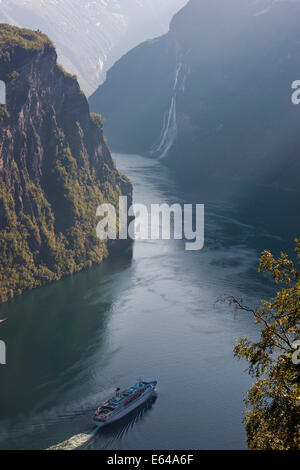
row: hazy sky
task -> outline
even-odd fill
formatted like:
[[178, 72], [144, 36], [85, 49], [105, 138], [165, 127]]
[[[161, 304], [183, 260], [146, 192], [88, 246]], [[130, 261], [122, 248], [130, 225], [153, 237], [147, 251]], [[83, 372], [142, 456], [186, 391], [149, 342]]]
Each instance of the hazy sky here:
[[171, 18], [189, 0], [96, 0], [92, 2], [88, 0], [59, 0], [55, 1], [45, 0], [1, 0], [0, 5], [0, 21], [34, 29], [39, 29], [49, 35], [57, 47], [59, 60], [67, 71], [76, 74], [82, 88], [87, 94], [91, 94], [104, 79], [106, 72], [121, 56], [132, 48], [145, 40], [165, 33], [168, 29]]

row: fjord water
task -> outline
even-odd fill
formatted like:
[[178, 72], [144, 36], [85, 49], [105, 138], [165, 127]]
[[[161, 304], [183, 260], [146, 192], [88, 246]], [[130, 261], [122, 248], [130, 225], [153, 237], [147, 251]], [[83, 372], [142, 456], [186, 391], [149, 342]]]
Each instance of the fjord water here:
[[[242, 399], [252, 380], [245, 371], [246, 364], [234, 359], [232, 350], [237, 337], [246, 335], [255, 339], [259, 331], [248, 314], [234, 312], [223, 305], [214, 305], [221, 294], [230, 294], [242, 297], [247, 304], [257, 305], [260, 298], [270, 296], [271, 288], [257, 273], [258, 254], [265, 247], [281, 246], [282, 242], [260, 227], [240, 222], [234, 206], [208, 201], [206, 205], [205, 248], [199, 252], [187, 252], [183, 241], [137, 241], [126, 252], [117, 254], [100, 266], [29, 293], [0, 308], [0, 319], [8, 318], [0, 327], [0, 338], [7, 343], [7, 366], [0, 366], [0, 449], [45, 449], [93, 428], [92, 418], [95, 408], [118, 386], [129, 386], [139, 378], [158, 380], [158, 393], [154, 400], [117, 423], [99, 431], [88, 444], [89, 449], [241, 449], [247, 448], [242, 420], [244, 407]], [[129, 176], [134, 184], [134, 202], [146, 203], [205, 202], [189, 200], [189, 196], [180, 192], [168, 171], [157, 162], [138, 156], [116, 155], [118, 168]]]

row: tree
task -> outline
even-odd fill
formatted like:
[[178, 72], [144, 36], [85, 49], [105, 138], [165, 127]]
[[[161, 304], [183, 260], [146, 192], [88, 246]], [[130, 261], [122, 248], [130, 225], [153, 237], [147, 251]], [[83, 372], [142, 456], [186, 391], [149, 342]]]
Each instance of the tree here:
[[[248, 392], [245, 400], [246, 410], [244, 421], [246, 428], [248, 445], [250, 449], [265, 450], [293, 450], [300, 449], [300, 365], [297, 359], [298, 354], [295, 350], [295, 340], [300, 340], [300, 273], [291, 259], [283, 252], [278, 259], [274, 258], [270, 251], [264, 251], [261, 258], [259, 271], [263, 273], [271, 273], [275, 284], [280, 286], [280, 290], [271, 301], [262, 300], [262, 304], [257, 310], [244, 305], [242, 300], [231, 296], [220, 299], [237, 309], [251, 313], [256, 323], [262, 325], [259, 342], [252, 342], [247, 337], [238, 339], [234, 351], [236, 358], [248, 360], [248, 371], [256, 380]], [[300, 239], [296, 239], [297, 262], [300, 263]]]

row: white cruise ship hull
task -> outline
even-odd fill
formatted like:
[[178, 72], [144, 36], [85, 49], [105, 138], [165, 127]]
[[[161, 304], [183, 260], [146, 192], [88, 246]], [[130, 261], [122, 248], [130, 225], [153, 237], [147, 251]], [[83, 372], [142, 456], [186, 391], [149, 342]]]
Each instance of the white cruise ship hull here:
[[117, 421], [125, 416], [140, 406], [156, 394], [155, 390], [157, 382], [152, 382], [151, 387], [147, 390], [140, 396], [130, 403], [126, 405], [121, 407], [120, 409], [116, 409], [111, 415], [104, 420], [97, 418], [97, 416], [94, 417], [94, 421], [102, 427]]

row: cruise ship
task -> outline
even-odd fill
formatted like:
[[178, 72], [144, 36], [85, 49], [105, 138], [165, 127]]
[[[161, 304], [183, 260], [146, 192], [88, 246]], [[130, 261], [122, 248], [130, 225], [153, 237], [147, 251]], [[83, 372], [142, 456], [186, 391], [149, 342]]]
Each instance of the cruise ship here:
[[123, 391], [117, 388], [116, 395], [100, 406], [96, 412], [93, 420], [100, 425], [106, 425], [116, 421], [123, 417], [145, 402], [155, 394], [157, 383], [157, 381], [147, 382], [139, 381], [137, 384]]

